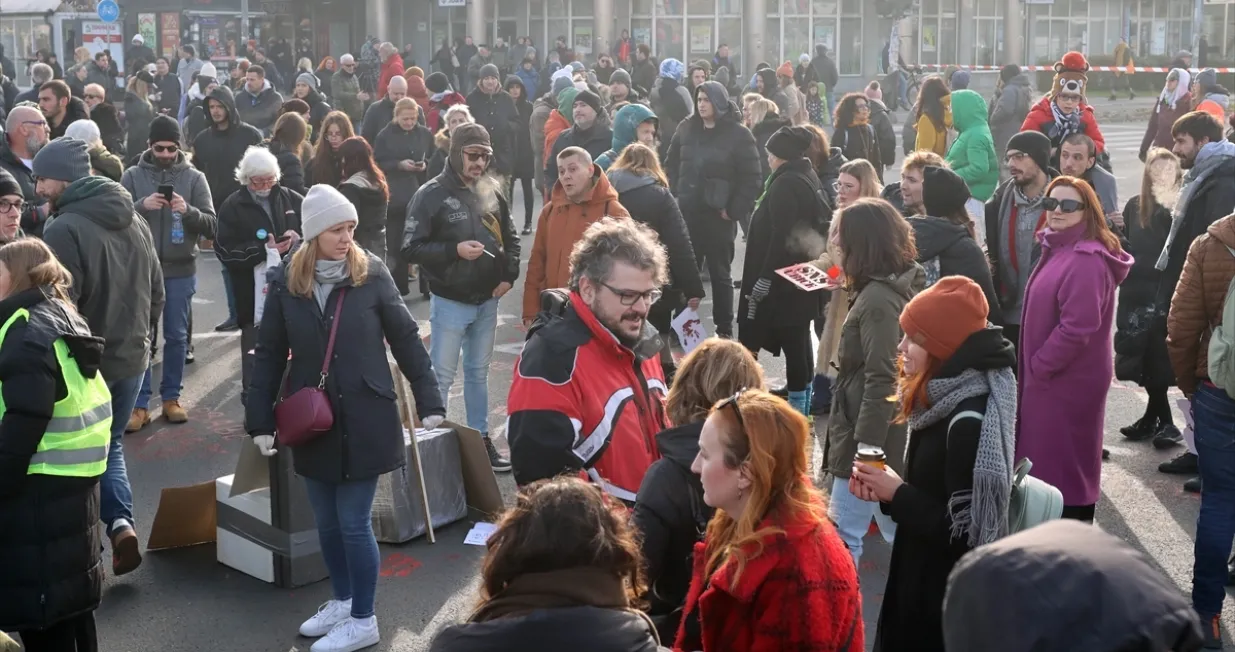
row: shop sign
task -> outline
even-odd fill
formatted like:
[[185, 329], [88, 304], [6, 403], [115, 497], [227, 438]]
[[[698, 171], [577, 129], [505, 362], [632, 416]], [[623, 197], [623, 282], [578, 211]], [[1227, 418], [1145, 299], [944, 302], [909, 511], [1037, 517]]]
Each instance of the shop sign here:
[[171, 57], [175, 57], [179, 48], [180, 42], [180, 15], [177, 13], [162, 13], [160, 17], [160, 48], [162, 56]]

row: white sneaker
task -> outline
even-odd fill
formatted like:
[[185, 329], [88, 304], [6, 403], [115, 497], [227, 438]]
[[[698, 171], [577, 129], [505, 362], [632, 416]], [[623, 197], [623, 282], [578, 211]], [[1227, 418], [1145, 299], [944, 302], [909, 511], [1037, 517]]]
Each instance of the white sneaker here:
[[349, 617], [337, 625], [324, 637], [315, 642], [309, 652], [354, 652], [377, 644], [381, 640], [375, 616], [361, 619]]
[[302, 636], [311, 637], [321, 637], [327, 635], [336, 625], [350, 618], [351, 604], [351, 599], [342, 601], [332, 599], [320, 606], [316, 614], [304, 622], [300, 627], [299, 631]]

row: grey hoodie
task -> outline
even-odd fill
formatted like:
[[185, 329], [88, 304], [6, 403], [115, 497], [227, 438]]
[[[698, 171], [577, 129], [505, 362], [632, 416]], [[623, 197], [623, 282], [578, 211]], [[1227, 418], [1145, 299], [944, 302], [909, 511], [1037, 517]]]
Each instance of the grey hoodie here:
[[109, 382], [124, 380], [145, 372], [148, 363], [151, 315], [161, 312], [164, 301], [163, 275], [146, 221], [137, 217], [129, 192], [123, 186], [102, 177], [90, 176], [71, 183], [56, 202], [55, 213], [44, 229], [43, 239], [73, 276], [70, 297], [94, 334], [106, 341], [100, 370]]
[[[141, 156], [137, 165], [126, 170], [120, 182], [133, 198], [135, 209], [147, 222], [152, 233], [156, 252], [166, 278], [180, 278], [194, 276], [196, 269], [197, 243], [200, 238], [214, 239], [217, 221], [210, 188], [204, 174], [188, 164], [185, 152], [179, 152], [176, 162], [166, 168], [159, 166], [148, 149]], [[157, 192], [160, 185], [171, 185], [174, 192], [184, 198], [187, 208], [181, 216], [183, 227], [182, 242], [172, 242], [173, 212], [169, 207], [151, 211], [144, 209], [141, 205], [145, 198]]]

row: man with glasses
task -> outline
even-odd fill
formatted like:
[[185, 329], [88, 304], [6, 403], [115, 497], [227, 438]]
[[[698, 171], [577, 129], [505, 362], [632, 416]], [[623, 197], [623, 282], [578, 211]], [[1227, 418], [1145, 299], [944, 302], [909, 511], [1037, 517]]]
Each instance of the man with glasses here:
[[341, 56], [339, 60], [340, 69], [333, 74], [330, 81], [330, 92], [337, 108], [347, 114], [353, 124], [362, 123], [364, 116], [365, 102], [369, 101], [369, 94], [361, 90], [356, 70], [356, 64], [354, 56], [349, 53]]
[[20, 221], [25, 202], [21, 187], [17, 180], [5, 170], [0, 169], [0, 245], [6, 244], [15, 240], [21, 236]]
[[68, 85], [62, 80], [52, 80], [43, 84], [38, 93], [38, 104], [49, 125], [51, 140], [63, 136], [65, 131], [70, 124], [75, 121], [89, 118], [87, 107], [82, 101], [72, 97]]
[[88, 112], [92, 110], [99, 105], [105, 103], [106, 99], [106, 92], [103, 87], [98, 84], [92, 83], [86, 85], [83, 92], [83, 100]]
[[[125, 171], [121, 183], [134, 199], [135, 209], [147, 221], [154, 238], [155, 250], [162, 269], [166, 300], [162, 315], [162, 329], [164, 340], [161, 387], [162, 417], [171, 423], [187, 423], [188, 415], [179, 402], [190, 329], [191, 301], [196, 289], [197, 241], [202, 238], [213, 239], [216, 228], [216, 216], [209, 185], [204, 174], [193, 168], [179, 146], [181, 139], [180, 127], [174, 118], [159, 114], [150, 124], [149, 149], [139, 155], [137, 165]], [[150, 422], [149, 403], [153, 392], [151, 364], [146, 369], [136, 405], [127, 423], [126, 432], [135, 432]], [[171, 186], [170, 198], [159, 190], [164, 186]]]
[[508, 400], [508, 436], [516, 484], [523, 485], [564, 473], [581, 472], [612, 496], [632, 505], [647, 469], [660, 456], [654, 436], [666, 427], [663, 403], [667, 391], [659, 358], [661, 339], [647, 317], [667, 279], [667, 257], [653, 230], [632, 220], [606, 218], [590, 226], [570, 255], [569, 289], [545, 292], [545, 309], [531, 328], [518, 363]]
[[444, 405], [448, 402], [462, 350], [464, 373], [464, 397], [468, 426], [482, 433], [493, 471], [507, 472], [511, 463], [499, 453], [489, 437], [489, 414], [487, 380], [495, 341], [499, 299], [509, 291], [519, 275], [520, 243], [498, 180], [487, 174], [494, 153], [488, 131], [482, 126], [471, 122], [456, 127], [451, 135], [448, 161], [442, 172], [419, 189], [410, 201], [404, 231], [402, 254], [407, 261], [420, 265], [421, 272], [429, 279], [432, 293], [430, 319], [432, 333], [430, 353]]
[[17, 106], [8, 113], [3, 136], [0, 140], [0, 168], [13, 177], [19, 186], [24, 202], [19, 221], [26, 234], [40, 236], [47, 216], [47, 207], [44, 200], [36, 194], [36, 183], [32, 172], [34, 156], [49, 142], [49, 131], [47, 121], [39, 110], [26, 106]]

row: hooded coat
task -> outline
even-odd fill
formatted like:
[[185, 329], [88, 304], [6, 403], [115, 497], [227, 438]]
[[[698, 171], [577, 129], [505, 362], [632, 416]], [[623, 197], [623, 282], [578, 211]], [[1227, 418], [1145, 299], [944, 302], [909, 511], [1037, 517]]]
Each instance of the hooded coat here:
[[519, 112], [510, 94], [500, 87], [492, 94], [485, 93], [479, 86], [467, 96], [466, 102], [477, 124], [484, 126], [488, 131], [491, 139], [494, 156], [490, 169], [498, 175], [509, 177], [512, 173], [514, 164], [516, 132], [520, 127], [521, 120]]
[[787, 93], [780, 86], [777, 79], [776, 71], [771, 68], [760, 69], [756, 74], [763, 84], [763, 90], [761, 93], [766, 99], [770, 99], [776, 103], [779, 110], [779, 115], [786, 117], [790, 117], [794, 115], [794, 107]]
[[975, 91], [961, 90], [951, 93], [953, 122], [959, 134], [948, 151], [945, 159], [951, 168], [966, 181], [973, 197], [984, 202], [992, 196], [999, 181], [999, 165], [992, 136], [987, 122], [988, 116], [985, 100]]
[[110, 152], [104, 147], [100, 145], [95, 145], [89, 150], [91, 167], [94, 172], [113, 181], [120, 182], [124, 171], [124, 164], [118, 157]]
[[404, 75], [408, 85], [408, 90], [407, 97], [411, 97], [421, 108], [422, 117], [426, 115], [430, 106], [431, 94], [428, 90], [423, 77], [416, 75]]
[[1227, 288], [1235, 274], [1235, 258], [1230, 255], [1228, 248], [1235, 248], [1235, 218], [1227, 216], [1211, 224], [1205, 234], [1194, 240], [1188, 251], [1187, 259], [1171, 302], [1167, 322], [1167, 335], [1166, 344], [1172, 368], [1181, 391], [1187, 396], [1192, 395], [1200, 383], [1208, 379], [1208, 347], [1212, 332], [1212, 325], [1221, 323]]
[[253, 93], [246, 85], [235, 95], [235, 104], [242, 120], [266, 135], [272, 130], [284, 100], [281, 94], [276, 91], [269, 80], [264, 80], [262, 88], [259, 92]]
[[540, 71], [537, 70], [534, 65], [526, 66], [520, 64], [513, 74], [518, 77], [524, 85], [526, 93], [525, 98], [532, 97], [531, 93], [535, 93], [539, 87], [541, 78]]
[[762, 179], [766, 180], [772, 172], [767, 159], [766, 145], [771, 136], [781, 128], [791, 124], [789, 120], [776, 114], [768, 113], [762, 120], [751, 129], [758, 149], [759, 159], [762, 171]]
[[310, 111], [309, 124], [311, 128], [312, 142], [317, 143], [321, 136], [322, 131], [321, 126], [324, 119], [333, 109], [324, 96], [315, 88], [310, 88], [308, 93], [303, 99], [310, 107]]
[[30, 462], [52, 419], [55, 403], [67, 397], [62, 378], [71, 377], [75, 370], [61, 368], [53, 346], [58, 339], [66, 343], [80, 377], [95, 378], [99, 373], [105, 343], [73, 308], [46, 297], [44, 288], [30, 288], [0, 300], [0, 324], [8, 321], [19, 308], [29, 311], [28, 318], [15, 320], [0, 344], [0, 383], [8, 410], [3, 416], [4, 437], [0, 438], [0, 516], [9, 527], [0, 542], [0, 610], [0, 631], [38, 630], [98, 608], [104, 571], [101, 555], [102, 545], [98, 523], [100, 506], [98, 477], [67, 477], [27, 473]]
[[1139, 152], [1139, 158], [1144, 161], [1151, 146], [1171, 149], [1174, 143], [1171, 129], [1177, 119], [1193, 110], [1193, 98], [1187, 87], [1189, 77], [1187, 71], [1180, 70], [1181, 76], [1175, 93], [1170, 100], [1164, 100], [1160, 97], [1150, 115], [1145, 134], [1142, 140]]
[[543, 175], [547, 123], [558, 107], [557, 96], [547, 92], [533, 102], [529, 126], [531, 142], [531, 149], [534, 161], [534, 169], [537, 189], [544, 194]]
[[1042, 650], [1057, 652], [1200, 650], [1202, 643], [1200, 622], [1187, 597], [1139, 552], [1120, 539], [1092, 526], [1068, 520], [1055, 520], [978, 548], [958, 562], [949, 580], [944, 613], [945, 642], [948, 652], [1036, 652]]
[[828, 91], [832, 91], [839, 81], [839, 73], [836, 65], [832, 58], [827, 54], [825, 45], [820, 44], [815, 45], [815, 55], [811, 61], [811, 67], [814, 68], [819, 80], [827, 87]]
[[1113, 374], [1112, 333], [1117, 286], [1126, 278], [1132, 266], [1132, 257], [1122, 250], [1111, 252], [1101, 242], [1084, 238], [1085, 223], [1057, 232], [1046, 228], [1038, 233], [1042, 255], [1030, 275], [1024, 296], [1019, 344], [1017, 460], [1027, 457], [1033, 462], [1032, 475], [1060, 489], [1066, 506], [1089, 506], [1098, 500], [1106, 400]]
[[669, 258], [669, 288], [680, 293], [686, 298], [703, 298], [705, 293], [686, 224], [672, 194], [653, 177], [637, 175], [627, 170], [610, 170], [607, 176], [618, 196], [619, 201], [627, 210], [633, 219], [652, 228], [667, 251]]
[[[225, 86], [220, 85], [211, 91], [202, 106], [208, 126], [195, 137], [193, 144], [195, 167], [204, 173], [209, 184], [217, 215], [222, 214], [219, 210], [223, 202], [242, 186], [235, 178], [235, 171], [248, 147], [262, 144], [262, 134], [254, 127], [242, 122], [231, 93]], [[217, 101], [227, 107], [229, 115], [227, 128], [221, 129], [219, 124], [213, 122], [208, 109], [209, 100]]]
[[[91, 119], [98, 125], [102, 141], [107, 150], [123, 160], [128, 160], [126, 148], [127, 142], [125, 131], [120, 122], [119, 113], [114, 105], [108, 102], [104, 102], [95, 106], [91, 111], [88, 118], [83, 115], [82, 119]], [[67, 121], [60, 126], [67, 126]], [[146, 144], [142, 144], [143, 149]]]
[[989, 264], [981, 247], [966, 227], [944, 218], [923, 216], [915, 216], [907, 219], [913, 230], [918, 254], [917, 260], [926, 272], [928, 288], [943, 277], [956, 275], [967, 277], [979, 285], [988, 303], [988, 321], [997, 325], [1004, 323]]
[[74, 278], [70, 291], [70, 297], [94, 334], [105, 339], [105, 346], [100, 366], [105, 378], [118, 380], [131, 378], [145, 372], [148, 362], [151, 316], [160, 314], [165, 300], [163, 274], [146, 221], [136, 214], [130, 194], [123, 186], [102, 177], [92, 176], [77, 180], [68, 186], [56, 203], [56, 213], [44, 229], [43, 239]]
[[607, 118], [602, 111], [598, 112], [593, 125], [585, 130], [574, 124], [561, 132], [553, 143], [549, 153], [545, 160], [544, 177], [546, 187], [553, 188], [557, 182], [558, 176], [557, 156], [567, 147], [578, 146], [588, 151], [594, 161], [610, 149], [613, 141], [613, 133], [607, 122]]
[[656, 114], [649, 108], [641, 104], [631, 104], [620, 109], [614, 117], [611, 142], [611, 148], [596, 158], [595, 162], [603, 171], [607, 171], [627, 146], [636, 141], [636, 132], [639, 125], [649, 120], [658, 121]]
[[649, 103], [654, 112], [660, 119], [661, 124], [660, 128], [662, 141], [666, 143], [670, 142], [681, 122], [694, 114], [695, 99], [688, 90], [675, 79], [662, 76], [657, 78], [649, 91]]
[[131, 92], [126, 92], [124, 104], [127, 127], [126, 154], [130, 157], [136, 157], [147, 149], [149, 145], [150, 124], [155, 114], [155, 110], [149, 101], [144, 100]]
[[1018, 133], [1027, 116], [1033, 101], [1028, 75], [1022, 72], [1004, 84], [1003, 88], [991, 105], [988, 120], [997, 152], [1001, 154], [1006, 152], [1007, 144], [1011, 137]]
[[[155, 162], [152, 150], [146, 150], [139, 158], [138, 163], [124, 172], [121, 183], [134, 199], [135, 209], [148, 223], [153, 239], [156, 253], [166, 278], [182, 278], [194, 276], [196, 272], [197, 244], [200, 238], [212, 239], [216, 233], [217, 221], [211, 192], [204, 174], [191, 165], [185, 153], [178, 151], [175, 163], [165, 168]], [[172, 241], [173, 219], [171, 207], [150, 211], [139, 205], [145, 198], [156, 193], [160, 185], [170, 185], [175, 193], [185, 198], [186, 209], [181, 217], [183, 233], [180, 244]]]
[[928, 113], [924, 111], [914, 124], [914, 146], [912, 150], [929, 150], [941, 156], [946, 156], [948, 148], [948, 130], [953, 128], [952, 100], [950, 94], [939, 99], [944, 109], [942, 124], [937, 124]]

